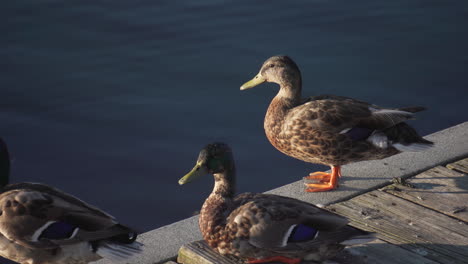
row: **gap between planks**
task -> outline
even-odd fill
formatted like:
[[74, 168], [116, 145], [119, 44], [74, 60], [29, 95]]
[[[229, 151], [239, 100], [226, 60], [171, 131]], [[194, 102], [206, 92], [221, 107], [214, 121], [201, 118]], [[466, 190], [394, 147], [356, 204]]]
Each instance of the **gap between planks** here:
[[[380, 239], [389, 242], [409, 251], [415, 252], [427, 259], [440, 263], [467, 263], [468, 255], [468, 231], [466, 206], [468, 199], [468, 182], [466, 172], [468, 158], [450, 164], [446, 167], [438, 166], [415, 176], [407, 179], [408, 183], [404, 185], [395, 184], [358, 196], [346, 201], [328, 206], [327, 209], [347, 217], [355, 227], [370, 231], [377, 232]], [[456, 171], [447, 168], [457, 168]]]

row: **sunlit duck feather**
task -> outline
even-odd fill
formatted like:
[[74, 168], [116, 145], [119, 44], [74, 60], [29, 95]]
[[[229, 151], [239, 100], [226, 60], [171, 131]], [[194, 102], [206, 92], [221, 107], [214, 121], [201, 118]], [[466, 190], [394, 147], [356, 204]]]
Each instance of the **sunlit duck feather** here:
[[215, 181], [214, 189], [202, 206], [199, 219], [199, 226], [204, 239], [214, 250], [224, 255], [234, 255], [250, 263], [262, 263], [274, 261], [291, 264], [299, 263], [303, 260], [320, 262], [333, 256], [347, 245], [362, 243], [375, 239], [373, 234], [355, 229], [347, 225], [347, 219], [319, 208], [311, 204], [291, 198], [269, 194], [246, 193], [235, 196], [235, 167], [231, 149], [224, 143], [208, 144], [200, 153], [196, 165], [189, 173], [179, 180], [179, 184], [184, 184], [206, 174], [213, 174]]
[[264, 82], [272, 82], [280, 85], [280, 90], [271, 102], [268, 108], [264, 122], [264, 128], [268, 139], [275, 148], [287, 155], [306, 162], [328, 165], [332, 169], [331, 173], [319, 172], [312, 173], [305, 178], [318, 181], [318, 183], [307, 184], [309, 192], [332, 190], [337, 187], [338, 179], [341, 175], [341, 166], [349, 163], [367, 160], [382, 159], [406, 151], [421, 151], [431, 147], [433, 143], [422, 138], [414, 129], [403, 121], [413, 118], [413, 113], [424, 110], [424, 107], [409, 107], [393, 109], [385, 108], [347, 97], [330, 95], [322, 95], [306, 98], [301, 98], [302, 80], [300, 70], [294, 61], [286, 56], [274, 56], [264, 62], [258, 74], [251, 80], [241, 86], [241, 90], [252, 88]]

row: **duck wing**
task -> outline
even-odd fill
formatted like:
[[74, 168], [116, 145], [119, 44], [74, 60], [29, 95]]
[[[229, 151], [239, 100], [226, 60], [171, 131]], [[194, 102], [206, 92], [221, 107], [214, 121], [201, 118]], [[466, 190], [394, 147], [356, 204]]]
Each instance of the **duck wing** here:
[[119, 224], [112, 216], [82, 201], [75, 197], [43, 184], [27, 183], [8, 185], [0, 195], [0, 209], [2, 213], [0, 217], [0, 232], [8, 239], [29, 248], [55, 248], [60, 245], [76, 243], [86, 241], [95, 241], [103, 239], [115, 239], [119, 242], [130, 243], [135, 239], [136, 233], [129, 228]]
[[306, 241], [314, 238], [317, 231], [332, 231], [344, 226], [348, 223], [347, 219], [319, 208], [311, 204], [287, 197], [267, 194], [255, 194], [247, 203], [245, 200], [241, 202], [242, 205], [232, 212], [227, 221], [229, 227], [234, 227], [238, 234], [248, 234], [248, 243], [258, 248], [269, 249], [286, 247], [291, 241], [291, 239], [298, 239]]
[[291, 109], [287, 114], [285, 126], [286, 129], [292, 129], [303, 126], [318, 130], [323, 130], [335, 133], [342, 133], [354, 127], [358, 127], [368, 130], [380, 130], [388, 128], [412, 118], [413, 118], [413, 112], [423, 111], [424, 107], [409, 107], [398, 109], [383, 108], [375, 105], [348, 97], [329, 95], [321, 95], [304, 99], [302, 104]]

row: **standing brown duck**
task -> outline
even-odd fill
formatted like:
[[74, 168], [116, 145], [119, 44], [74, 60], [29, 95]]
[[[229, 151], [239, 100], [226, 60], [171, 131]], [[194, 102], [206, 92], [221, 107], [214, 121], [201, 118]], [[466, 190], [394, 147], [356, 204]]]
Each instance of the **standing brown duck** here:
[[410, 107], [394, 109], [384, 108], [348, 97], [329, 95], [322, 95], [305, 98], [301, 98], [302, 83], [300, 70], [294, 61], [286, 56], [273, 56], [264, 62], [258, 74], [251, 80], [240, 86], [241, 90], [252, 88], [264, 82], [272, 82], [280, 85], [280, 90], [271, 102], [265, 117], [264, 128], [268, 139], [275, 148], [287, 155], [307, 162], [327, 165], [331, 167], [331, 173], [319, 172], [311, 173], [306, 179], [318, 180], [318, 183], [306, 184], [308, 192], [328, 191], [337, 187], [338, 178], [341, 174], [341, 166], [349, 163], [367, 160], [382, 159], [406, 151], [421, 151], [431, 147], [433, 143], [422, 138], [414, 129], [403, 121], [413, 118], [413, 113], [424, 110], [424, 107]]

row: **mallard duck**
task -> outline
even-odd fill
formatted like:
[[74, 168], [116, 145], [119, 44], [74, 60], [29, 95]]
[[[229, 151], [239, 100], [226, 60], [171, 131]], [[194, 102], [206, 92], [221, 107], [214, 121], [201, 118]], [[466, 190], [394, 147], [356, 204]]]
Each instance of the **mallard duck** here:
[[424, 139], [411, 127], [403, 121], [413, 118], [413, 113], [424, 110], [424, 107], [409, 107], [393, 109], [385, 108], [347, 97], [330, 95], [321, 95], [302, 99], [301, 94], [302, 83], [300, 70], [294, 61], [286, 56], [274, 56], [264, 62], [258, 74], [251, 80], [240, 86], [241, 90], [252, 88], [264, 82], [272, 82], [280, 85], [280, 90], [270, 103], [264, 122], [264, 128], [268, 139], [275, 148], [287, 155], [306, 162], [322, 164], [331, 166], [331, 173], [319, 172], [311, 173], [306, 179], [314, 180], [319, 182], [307, 184], [306, 191], [311, 192], [332, 190], [337, 187], [338, 179], [341, 175], [341, 166], [349, 163], [367, 160], [382, 159], [406, 151], [421, 151], [431, 147], [433, 143]]
[[320, 262], [333, 256], [347, 245], [366, 242], [375, 239], [373, 234], [355, 229], [347, 225], [347, 219], [319, 208], [311, 204], [292, 198], [269, 194], [246, 193], [235, 196], [235, 166], [232, 152], [228, 145], [221, 143], [214, 143], [206, 146], [200, 153], [195, 166], [189, 173], [179, 180], [179, 184], [185, 184], [201, 176], [208, 174], [213, 174], [215, 181], [213, 190], [202, 206], [199, 219], [199, 226], [204, 239], [214, 250], [224, 255], [230, 254], [238, 257], [250, 263], [263, 263], [276, 261], [291, 264], [297, 264], [303, 260]]
[[110, 215], [74, 197], [59, 190], [43, 184], [33, 183], [20, 183], [7, 185], [9, 181], [10, 165], [9, 152], [5, 143], [0, 137], [0, 182], [1, 186], [0, 199], [0, 256], [25, 264], [83, 264], [103, 258], [107, 258], [115, 262], [120, 261], [140, 252], [141, 244], [135, 241], [137, 234], [133, 229], [120, 224]]

